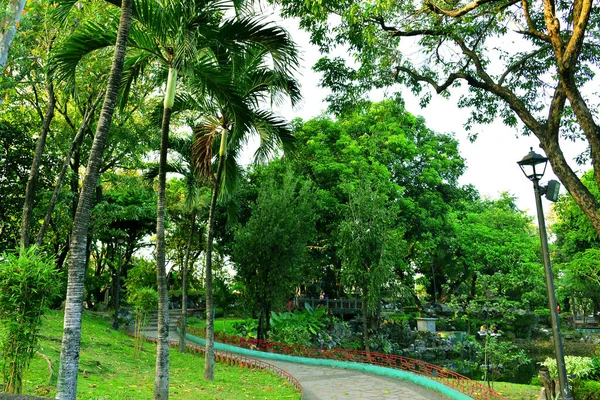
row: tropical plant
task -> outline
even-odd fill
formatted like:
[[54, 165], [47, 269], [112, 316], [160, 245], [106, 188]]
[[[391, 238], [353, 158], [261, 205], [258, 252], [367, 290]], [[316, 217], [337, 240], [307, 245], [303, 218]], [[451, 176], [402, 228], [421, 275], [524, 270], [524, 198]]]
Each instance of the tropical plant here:
[[4, 253], [0, 262], [0, 325], [4, 327], [2, 331], [1, 346], [3, 354], [3, 364], [4, 392], [22, 394], [24, 376], [31, 360], [37, 350], [38, 338], [44, 314], [55, 297], [62, 293], [62, 275], [54, 270], [54, 261], [51, 257], [45, 256], [37, 247], [33, 246], [27, 249], [22, 248], [20, 252], [12, 252]]
[[308, 346], [313, 338], [315, 338], [326, 326], [325, 320], [327, 308], [323, 307], [312, 308], [309, 304], [305, 304], [305, 309], [292, 312], [285, 312], [279, 313], [271, 312], [271, 330], [268, 337], [272, 341], [291, 345]]
[[[255, 154], [255, 161], [262, 161], [281, 147], [286, 153], [291, 149], [292, 139], [290, 128], [285, 121], [263, 107], [266, 100], [276, 101], [287, 95], [295, 105], [300, 96], [297, 82], [291, 75], [298, 65], [297, 50], [287, 32], [275, 26], [259, 26], [265, 42], [257, 41], [247, 48], [247, 52], [239, 53], [229, 62], [229, 80], [231, 87], [235, 87], [243, 102], [243, 109], [248, 111], [243, 119], [238, 111], [231, 108], [231, 104], [223, 101], [223, 97], [215, 97], [217, 115], [207, 116], [195, 129], [196, 138], [192, 149], [196, 167], [200, 175], [211, 177], [213, 188], [207, 230], [205, 281], [207, 320], [205, 378], [212, 381], [214, 374], [214, 334], [212, 274], [212, 256], [215, 216], [217, 200], [221, 193], [227, 193], [233, 185], [239, 170], [237, 162], [244, 144], [255, 134], [260, 137], [260, 145]], [[213, 154], [213, 142], [219, 137], [217, 165], [214, 175], [212, 166]]]

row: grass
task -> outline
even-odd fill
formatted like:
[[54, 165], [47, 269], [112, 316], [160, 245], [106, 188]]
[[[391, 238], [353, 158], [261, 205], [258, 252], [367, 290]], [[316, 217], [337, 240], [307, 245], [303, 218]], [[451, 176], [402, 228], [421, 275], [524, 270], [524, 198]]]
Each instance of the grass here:
[[[242, 322], [247, 319], [231, 318], [233, 319], [216, 318], [214, 322], [214, 328], [215, 332], [224, 332], [229, 335], [236, 335], [237, 333], [233, 328], [233, 324], [237, 322]], [[206, 328], [206, 320], [194, 317], [189, 317], [187, 325], [202, 329]]]
[[[497, 392], [501, 394], [508, 399], [513, 400], [534, 400], [538, 399], [541, 388], [540, 386], [520, 384], [511, 383], [507, 382], [494, 382], [492, 388]], [[478, 381], [482, 384], [487, 386], [487, 383], [483, 381]]]
[[[94, 313], [84, 313], [79, 370], [78, 389], [78, 399], [88, 400], [97, 400], [152, 399], [154, 379], [156, 345], [146, 342], [139, 358], [134, 358], [133, 339], [124, 333], [112, 330], [108, 319]], [[285, 380], [270, 372], [259, 370], [252, 370], [217, 363], [215, 369], [215, 380], [209, 383], [203, 380], [204, 358], [196, 355], [181, 354], [172, 348], [170, 355], [170, 397], [174, 399], [300, 399], [300, 393]], [[62, 331], [62, 312], [49, 312], [44, 324], [40, 349], [32, 361], [30, 369], [25, 379], [25, 394], [54, 398], [55, 394], [56, 376], [59, 362]], [[49, 367], [50, 362], [52, 366], [52, 374]]]

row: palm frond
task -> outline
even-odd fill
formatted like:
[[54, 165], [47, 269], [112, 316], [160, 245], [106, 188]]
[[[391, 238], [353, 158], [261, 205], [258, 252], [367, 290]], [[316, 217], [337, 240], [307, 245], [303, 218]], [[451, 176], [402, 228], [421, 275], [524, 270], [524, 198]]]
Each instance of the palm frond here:
[[[151, 182], [158, 177], [159, 171], [159, 163], [149, 163], [146, 170], [143, 174], [143, 177], [146, 181]], [[166, 173], [176, 173], [181, 175], [185, 177], [188, 175], [185, 167], [181, 163], [175, 162], [169, 162], [166, 166]]]
[[219, 197], [221, 201], [225, 201], [229, 197], [233, 191], [235, 183], [239, 179], [243, 172], [239, 164], [234, 157], [227, 156], [225, 159], [225, 163], [221, 179], [221, 186], [219, 192]]
[[87, 23], [83, 25], [63, 42], [56, 46], [50, 58], [49, 65], [49, 69], [56, 81], [65, 81], [70, 88], [74, 86], [76, 68], [84, 56], [96, 50], [113, 46], [116, 44], [117, 26], [118, 22], [116, 18], [111, 18], [102, 25], [94, 22]]
[[291, 127], [288, 122], [284, 119], [267, 110], [259, 110], [254, 114], [255, 118], [253, 125], [260, 138], [260, 144], [254, 155], [255, 163], [264, 163], [275, 154], [277, 150], [281, 148], [284, 150], [284, 154], [289, 155], [293, 153], [295, 146], [295, 139], [292, 133]]
[[143, 74], [145, 70], [152, 61], [152, 55], [147, 52], [136, 49], [130, 49], [127, 53], [124, 62], [121, 84], [120, 83], [121, 89], [119, 100], [119, 105], [122, 111], [124, 109], [127, 103], [132, 85], [136, 82], [139, 77]]
[[194, 138], [191, 149], [192, 155], [192, 162], [197, 176], [202, 177], [212, 177], [213, 143], [214, 139], [220, 132], [215, 128], [219, 126], [219, 122], [212, 118], [202, 124], [200, 124], [194, 128]]
[[55, 2], [56, 6], [52, 12], [51, 16], [54, 21], [61, 25], [64, 24], [69, 14], [73, 8], [80, 0], [59, 0]]
[[296, 70], [299, 66], [299, 59], [298, 50], [289, 33], [284, 29], [269, 22], [264, 22], [259, 18], [243, 18], [239, 19], [229, 19], [224, 21], [219, 30], [220, 40], [225, 46], [233, 51], [237, 50], [241, 47], [245, 48], [253, 46], [266, 50], [270, 55], [275, 68], [279, 70]]

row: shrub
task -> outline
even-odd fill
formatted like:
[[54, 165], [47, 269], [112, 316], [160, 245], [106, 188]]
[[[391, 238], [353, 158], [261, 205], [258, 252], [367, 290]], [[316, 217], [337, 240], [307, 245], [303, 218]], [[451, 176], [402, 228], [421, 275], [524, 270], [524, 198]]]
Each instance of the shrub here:
[[[575, 382], [575, 381], [588, 379], [594, 375], [595, 371], [595, 367], [593, 359], [589, 357], [569, 356], [565, 356], [565, 364], [569, 380]], [[557, 378], [557, 364], [555, 359], [551, 358], [548, 358], [540, 364], [548, 368], [550, 374], [553, 379]]]
[[239, 336], [246, 337], [256, 338], [256, 334], [258, 326], [258, 321], [255, 319], [249, 318], [243, 321], [233, 322], [233, 328]]
[[293, 345], [306, 345], [325, 328], [326, 307], [319, 307], [312, 309], [307, 303], [304, 310], [300, 311], [277, 313], [271, 312], [271, 330], [269, 334], [270, 340]]
[[149, 312], [157, 309], [158, 301], [158, 292], [154, 289], [149, 287], [133, 288], [128, 293], [128, 302], [133, 306], [136, 321], [135, 324], [135, 328], [134, 357], [139, 357], [140, 351], [143, 351], [143, 347], [144, 339], [141, 333], [147, 322], [147, 316]]
[[600, 382], [592, 380], [583, 380], [574, 382], [573, 386], [573, 390], [574, 394], [578, 400], [595, 400], [600, 399]]
[[29, 366], [31, 359], [37, 350], [38, 340], [37, 336], [41, 326], [43, 316], [52, 300], [59, 295], [61, 287], [61, 274], [54, 269], [54, 260], [50, 257], [44, 255], [33, 246], [26, 250], [10, 252], [4, 254], [0, 263], [0, 324], [4, 327], [1, 347], [4, 355], [3, 370], [5, 392], [17, 394], [22, 393], [22, 383], [23, 375]]

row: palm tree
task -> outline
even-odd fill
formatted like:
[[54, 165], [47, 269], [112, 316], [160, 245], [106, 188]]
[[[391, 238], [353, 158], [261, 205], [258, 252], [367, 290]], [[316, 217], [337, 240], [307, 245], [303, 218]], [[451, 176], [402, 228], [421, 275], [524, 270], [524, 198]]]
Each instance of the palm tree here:
[[[193, 159], [199, 174], [213, 179], [213, 189], [210, 207], [207, 236], [205, 275], [206, 315], [206, 344], [204, 377], [208, 380], [214, 380], [214, 324], [212, 282], [212, 255], [216, 202], [223, 189], [229, 190], [234, 182], [239, 170], [237, 159], [243, 147], [251, 135], [256, 134], [260, 137], [260, 145], [255, 154], [255, 162], [265, 161], [267, 157], [280, 148], [287, 152], [292, 149], [293, 139], [289, 125], [282, 119], [263, 107], [267, 101], [277, 102], [288, 96], [294, 105], [301, 98], [297, 81], [291, 76], [298, 64], [296, 48], [290, 39], [280, 50], [287, 57], [278, 59], [269, 68], [269, 62], [273, 60], [272, 53], [261, 47], [254, 47], [232, 60], [234, 67], [231, 71], [231, 82], [239, 91], [250, 113], [246, 121], [237, 122], [225, 107], [221, 107], [219, 115], [204, 118], [204, 122], [195, 128], [196, 139], [193, 146]], [[212, 174], [213, 140], [220, 136], [216, 172]]]
[[[102, 163], [102, 157], [117, 100], [122, 74], [131, 23], [132, 7], [133, 0], [122, 0], [120, 18], [118, 26], [114, 56], [104, 101], [96, 131], [87, 167], [87, 172], [82, 186], [72, 231], [68, 267], [68, 281], [64, 317], [64, 324], [56, 398], [63, 400], [76, 398], [81, 331], [81, 323], [86, 261], [86, 246], [92, 203]], [[68, 47], [61, 49], [68, 53]]]
[[[154, 393], [155, 399], [168, 399], [168, 298], [165, 268], [165, 205], [167, 150], [170, 122], [174, 104], [178, 77], [180, 73], [194, 78], [200, 85], [202, 92], [212, 96], [225, 106], [229, 117], [237, 127], [243, 127], [247, 108], [226, 74], [224, 79], [222, 66], [235, 55], [245, 52], [249, 45], [257, 46], [266, 50], [275, 65], [281, 65], [296, 57], [296, 52], [290, 53], [290, 42], [286, 33], [278, 28], [251, 18], [224, 18], [225, 13], [234, 8], [237, 14], [240, 1], [206, 0], [183, 1], [167, 0], [141, 0], [135, 4], [126, 68], [123, 81], [124, 93], [122, 99], [126, 101], [129, 85], [151, 64], [159, 64], [167, 75], [161, 131], [161, 141], [159, 161], [157, 219], [157, 237], [156, 252], [159, 301], [158, 310], [158, 339]], [[70, 47], [74, 51], [62, 58], [60, 66], [65, 77], [73, 78], [76, 66], [83, 56], [95, 50], [109, 46], [114, 36], [114, 31], [101, 24], [88, 23]]]
[[[175, 173], [181, 175], [184, 179], [185, 183], [184, 190], [184, 211], [189, 219], [189, 228], [187, 242], [185, 248], [184, 258], [181, 266], [182, 280], [182, 304], [180, 324], [181, 328], [179, 336], [179, 351], [183, 353], [186, 349], [187, 300], [188, 286], [188, 276], [190, 257], [195, 235], [199, 233], [197, 226], [201, 211], [208, 206], [205, 182], [199, 179], [195, 173], [192, 162], [191, 155], [192, 137], [171, 137], [169, 140], [169, 149], [177, 154], [178, 160], [169, 162], [166, 168], [166, 173]], [[185, 109], [196, 108], [198, 103], [192, 99], [188, 98], [193, 101], [181, 101], [181, 99], [174, 104], [174, 112], [180, 109]], [[146, 179], [153, 179], [157, 177], [159, 173], [158, 165], [151, 165], [145, 175]]]

